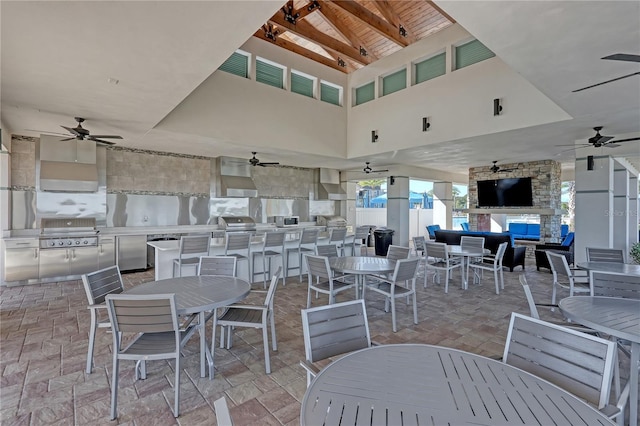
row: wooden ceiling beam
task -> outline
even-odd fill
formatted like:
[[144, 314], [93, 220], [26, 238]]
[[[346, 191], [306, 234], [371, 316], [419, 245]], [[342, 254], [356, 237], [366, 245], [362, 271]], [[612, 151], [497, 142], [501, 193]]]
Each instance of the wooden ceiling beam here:
[[311, 25], [303, 20], [294, 25], [289, 23], [282, 17], [280, 13], [276, 13], [270, 20], [271, 23], [288, 30], [299, 36], [319, 45], [327, 49], [331, 49], [343, 55], [360, 64], [366, 65], [372, 62], [371, 58], [360, 55], [359, 49], [353, 47], [331, 37], [317, 30]]
[[441, 8], [437, 5], [431, 0], [427, 0], [427, 3], [432, 7], [439, 13], [447, 19], [452, 23], [456, 23], [456, 20], [454, 19], [449, 15]]
[[321, 7], [319, 13], [324, 17], [326, 22], [337, 32], [350, 42], [354, 48], [363, 47], [367, 52], [368, 56], [372, 58], [372, 60], [377, 60], [378, 58], [370, 47], [360, 39], [356, 33], [343, 22], [335, 11], [331, 6], [331, 3], [323, 0], [318, 0]]
[[333, 60], [310, 50], [302, 47], [294, 43], [279, 37], [274, 41], [266, 37], [263, 30], [261, 29], [255, 32], [253, 36], [274, 44], [280, 47], [307, 58], [347, 74], [348, 70], [346, 67], [342, 67], [338, 65], [337, 60]]
[[319, 10], [320, 8], [315, 5], [320, 3], [312, 1], [311, 1], [310, 2], [306, 4], [302, 7], [297, 10], [297, 12], [301, 15], [299, 15], [298, 19], [304, 19], [306, 16]]
[[403, 47], [409, 46], [409, 41], [407, 38], [400, 36], [399, 29], [359, 4], [354, 1], [332, 1], [332, 4], [338, 7], [364, 23], [384, 37]]
[[409, 28], [407, 24], [403, 23], [398, 15], [394, 9], [391, 2], [387, 0], [377, 0], [373, 2], [375, 6], [389, 23], [399, 29], [401, 25], [407, 32], [406, 37], [410, 44], [415, 43], [417, 40], [415, 33], [412, 28]]

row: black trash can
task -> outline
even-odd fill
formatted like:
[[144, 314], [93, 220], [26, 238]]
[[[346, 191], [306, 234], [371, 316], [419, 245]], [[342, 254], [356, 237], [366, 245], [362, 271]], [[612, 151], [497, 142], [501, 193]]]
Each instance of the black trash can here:
[[394, 233], [394, 230], [388, 229], [377, 229], [374, 231], [375, 243], [375, 254], [378, 256], [386, 256], [389, 247], [392, 243], [392, 237]]

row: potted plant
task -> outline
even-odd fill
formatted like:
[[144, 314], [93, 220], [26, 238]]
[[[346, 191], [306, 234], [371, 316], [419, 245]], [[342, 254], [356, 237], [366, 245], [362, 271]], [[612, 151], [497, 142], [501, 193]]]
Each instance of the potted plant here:
[[636, 264], [640, 264], [640, 242], [638, 242], [632, 245], [632, 246], [629, 254]]

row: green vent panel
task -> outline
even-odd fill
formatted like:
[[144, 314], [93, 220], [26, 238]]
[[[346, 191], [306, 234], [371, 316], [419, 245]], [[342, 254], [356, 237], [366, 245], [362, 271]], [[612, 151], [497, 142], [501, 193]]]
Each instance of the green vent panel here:
[[406, 68], [386, 76], [382, 80], [382, 95], [384, 96], [406, 88]]
[[442, 75], [446, 74], [446, 55], [444, 52], [423, 61], [415, 64], [415, 85]]
[[284, 72], [283, 68], [267, 63], [257, 59], [256, 62], [256, 81], [273, 86], [279, 88], [283, 88], [283, 78]]
[[475, 40], [455, 48], [456, 56], [456, 70], [476, 63], [490, 58], [496, 55], [480, 42], [478, 40]]
[[375, 96], [375, 91], [374, 82], [370, 83], [360, 87], [356, 88], [355, 93], [356, 96], [355, 105], [359, 105], [369, 101], [373, 100]]
[[314, 80], [296, 73], [291, 72], [291, 92], [297, 93], [306, 96], [313, 98], [313, 92]]
[[234, 52], [219, 68], [219, 70], [243, 77], [248, 79], [248, 62], [249, 58], [247, 56], [237, 52]]
[[340, 89], [333, 86], [322, 83], [320, 85], [320, 97], [321, 101], [327, 102], [336, 105], [340, 106]]

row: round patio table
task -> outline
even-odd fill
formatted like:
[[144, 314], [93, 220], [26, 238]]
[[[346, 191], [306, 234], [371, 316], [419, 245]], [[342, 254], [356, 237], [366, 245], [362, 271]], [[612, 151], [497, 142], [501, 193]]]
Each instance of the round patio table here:
[[351, 353], [333, 362], [320, 372], [307, 389], [301, 404], [300, 425], [447, 425], [462, 425], [466, 424], [501, 425], [530, 424], [595, 425], [613, 424], [608, 418], [576, 397], [556, 386], [527, 372], [498, 361], [459, 350], [436, 346], [416, 344], [376, 346]]
[[637, 425], [638, 401], [638, 363], [640, 359], [640, 300], [595, 296], [573, 296], [561, 300], [558, 307], [567, 318], [600, 332], [631, 342], [631, 355], [629, 381], [626, 385], [630, 387], [630, 425]]
[[619, 273], [631, 276], [636, 276], [640, 277], [640, 265], [628, 264], [624, 263], [606, 262], [581, 262], [576, 264], [579, 268], [591, 271], [604, 272], [608, 272]]
[[177, 313], [183, 316], [194, 314], [198, 314], [198, 329], [200, 340], [200, 354], [201, 378], [206, 376], [205, 363], [208, 363], [210, 378], [213, 378], [214, 366], [213, 356], [206, 341], [205, 329], [206, 313], [212, 311], [216, 316], [216, 309], [241, 301], [249, 294], [252, 286], [245, 280], [227, 276], [203, 276], [178, 277], [148, 282], [129, 289], [124, 293], [133, 294], [145, 294], [143, 295], [174, 293], [176, 297]]
[[354, 256], [348, 256], [346, 257], [333, 257], [329, 258], [329, 265], [331, 269], [339, 273], [355, 275], [356, 279], [358, 297], [360, 297], [364, 281], [364, 276], [371, 274], [381, 274], [393, 272], [395, 268], [396, 261], [380, 257]]
[[487, 254], [492, 253], [487, 249], [483, 249], [483, 251], [475, 250], [464, 249], [464, 251], [460, 245], [448, 245], [449, 256], [456, 256], [462, 258], [462, 271], [463, 289], [468, 289], [468, 279], [470, 259], [476, 257], [481, 257]]

